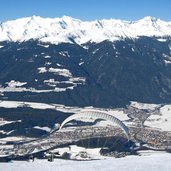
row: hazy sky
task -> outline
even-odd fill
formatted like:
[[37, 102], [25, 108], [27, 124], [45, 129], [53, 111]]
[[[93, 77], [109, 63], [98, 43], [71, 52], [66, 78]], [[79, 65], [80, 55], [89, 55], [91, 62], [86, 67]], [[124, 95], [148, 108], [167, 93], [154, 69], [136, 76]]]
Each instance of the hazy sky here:
[[151, 16], [165, 20], [171, 21], [171, 0], [0, 0], [0, 21], [4, 21], [23, 17], [37, 15], [37, 16], [54, 18], [57, 17], [61, 17], [65, 15], [84, 20], [88, 20], [101, 19], [105, 18], [107, 19], [111, 18], [129, 20], [137, 20], [142, 18], [145, 16]]

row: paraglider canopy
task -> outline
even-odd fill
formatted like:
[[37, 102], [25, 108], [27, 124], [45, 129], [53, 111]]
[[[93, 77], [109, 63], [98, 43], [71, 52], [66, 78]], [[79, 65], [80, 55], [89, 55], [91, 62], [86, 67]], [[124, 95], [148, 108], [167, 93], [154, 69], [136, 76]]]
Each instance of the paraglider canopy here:
[[117, 118], [107, 113], [102, 112], [90, 111], [85, 111], [87, 112], [83, 112], [76, 114], [74, 114], [65, 119], [62, 123], [59, 129], [62, 129], [65, 125], [66, 124], [71, 121], [77, 119], [88, 119], [92, 118], [97, 119], [102, 119], [107, 121], [108, 123], [112, 125], [112, 124], [116, 125], [122, 129], [126, 136], [128, 140], [130, 139], [129, 132], [129, 131], [126, 125], [121, 121]]

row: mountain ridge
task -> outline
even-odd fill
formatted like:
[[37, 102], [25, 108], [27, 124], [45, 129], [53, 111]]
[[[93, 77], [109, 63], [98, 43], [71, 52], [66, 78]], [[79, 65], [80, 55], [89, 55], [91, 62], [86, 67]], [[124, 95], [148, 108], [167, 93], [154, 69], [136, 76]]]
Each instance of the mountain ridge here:
[[147, 16], [142, 19], [135, 21], [128, 21], [117, 19], [106, 19], [90, 21], [84, 21], [67, 16], [64, 16], [60, 18], [42, 18], [38, 16], [33, 16], [31, 17], [21, 18], [14, 20], [9, 21], [0, 23], [0, 42], [5, 41], [22, 42], [27, 41], [31, 39], [53, 44], [68, 43], [72, 43], [74, 42], [80, 45], [89, 42], [93, 42], [97, 43], [101, 42], [105, 40], [114, 41], [123, 39], [128, 38], [132, 39], [136, 39], [142, 36], [153, 37], [171, 37], [171, 21], [167, 22], [168, 21], [163, 21], [154, 17]]

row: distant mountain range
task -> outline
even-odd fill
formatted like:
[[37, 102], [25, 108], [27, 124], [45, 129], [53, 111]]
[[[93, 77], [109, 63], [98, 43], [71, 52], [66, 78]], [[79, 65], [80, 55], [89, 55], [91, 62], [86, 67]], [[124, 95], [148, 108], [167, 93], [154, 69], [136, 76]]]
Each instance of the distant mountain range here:
[[149, 16], [137, 21], [127, 21], [117, 20], [113, 19], [107, 20], [83, 21], [66, 16], [59, 18], [53, 18], [55, 19], [47, 18], [43, 18], [36, 16], [29, 17], [5, 22], [0, 24], [0, 41], [12, 41], [16, 42], [17, 41], [21, 42], [31, 40], [29, 39], [38, 40], [42, 42], [57, 44], [62, 43], [76, 43], [80, 45], [88, 42], [92, 42], [99, 43], [105, 40], [113, 41], [128, 38], [135, 39], [141, 36], [146, 36], [150, 37], [154, 36], [159, 37], [171, 36], [171, 22], [162, 21], [153, 17], [149, 17]]
[[111, 19], [109, 20], [99, 20], [87, 22], [64, 16], [65, 17], [52, 19], [33, 16], [34, 17], [23, 18], [12, 21], [8, 21], [0, 24], [0, 100], [13, 100], [52, 103], [56, 103], [73, 106], [121, 107], [126, 106], [131, 101], [136, 101], [150, 103], [171, 103], [171, 22], [167, 22], [151, 17], [146, 17], [138, 21], [131, 22]]

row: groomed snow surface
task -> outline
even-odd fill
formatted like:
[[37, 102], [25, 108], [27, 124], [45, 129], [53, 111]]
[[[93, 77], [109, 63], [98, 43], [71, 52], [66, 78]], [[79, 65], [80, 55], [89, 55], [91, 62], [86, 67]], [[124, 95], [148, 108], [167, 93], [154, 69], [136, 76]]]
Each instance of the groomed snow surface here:
[[20, 161], [15, 161], [8, 163], [0, 163], [0, 170], [3, 171], [88, 171], [86, 170], [93, 171], [170, 171], [171, 169], [171, 154], [161, 153], [157, 153], [159, 154], [152, 154], [145, 156], [128, 156], [124, 158], [117, 158], [119, 159], [112, 158], [108, 158], [103, 160], [81, 161], [64, 160], [60, 159], [55, 159], [54, 162], [49, 162], [46, 160], [37, 160], [36, 158], [34, 162]]

